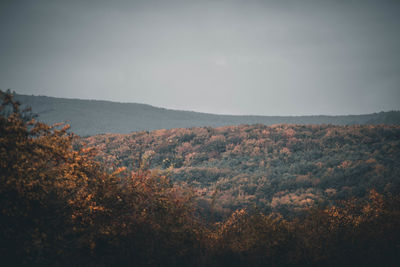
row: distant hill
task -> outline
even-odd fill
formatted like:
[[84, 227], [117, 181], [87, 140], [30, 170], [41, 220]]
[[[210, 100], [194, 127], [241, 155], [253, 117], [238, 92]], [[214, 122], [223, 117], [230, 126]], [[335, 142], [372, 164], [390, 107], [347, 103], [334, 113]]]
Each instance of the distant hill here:
[[245, 124], [263, 124], [267, 125], [278, 124], [327, 124], [342, 125], [365, 124], [385, 124], [400, 125], [400, 111], [383, 112], [363, 115], [333, 116], [326, 116], [322, 115], [314, 116], [250, 116], [220, 115], [203, 113], [188, 111], [183, 111], [160, 108], [145, 104], [131, 103], [122, 103], [107, 101], [73, 99], [59, 98], [43, 96], [34, 96], [15, 94], [15, 98], [25, 105], [32, 107], [32, 111], [39, 115], [39, 120], [49, 124], [60, 122], [68, 122], [71, 126], [71, 131], [82, 136], [86, 136], [104, 133], [129, 133], [135, 131], [149, 131], [159, 129], [184, 128], [210, 126], [214, 127]]

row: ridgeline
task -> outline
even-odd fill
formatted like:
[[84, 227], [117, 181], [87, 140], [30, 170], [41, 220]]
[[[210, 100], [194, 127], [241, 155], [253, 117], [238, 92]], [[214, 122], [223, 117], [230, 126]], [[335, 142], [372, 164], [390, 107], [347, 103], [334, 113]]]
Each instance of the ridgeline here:
[[62, 122], [66, 122], [71, 125], [71, 131], [79, 135], [84, 136], [106, 133], [128, 133], [136, 131], [150, 131], [160, 129], [165, 129], [199, 127], [209, 126], [214, 127], [248, 124], [262, 124], [266, 125], [281, 124], [324, 124], [343, 125], [366, 124], [375, 124], [400, 125], [400, 111], [381, 112], [377, 113], [361, 115], [333, 116], [317, 115], [319, 116], [250, 116], [220, 115], [187, 111], [174, 110], [156, 107], [147, 104], [129, 103], [122, 103], [107, 101], [73, 99], [49, 97], [45, 96], [34, 96], [15, 94], [15, 99], [21, 102], [25, 106], [31, 106], [33, 113], [39, 114], [39, 120], [45, 123], [50, 124]]

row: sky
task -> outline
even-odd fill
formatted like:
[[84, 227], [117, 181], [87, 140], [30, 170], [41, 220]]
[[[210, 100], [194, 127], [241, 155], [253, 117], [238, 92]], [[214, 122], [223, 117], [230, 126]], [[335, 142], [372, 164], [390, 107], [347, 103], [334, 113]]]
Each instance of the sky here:
[[119, 1], [1, 0], [0, 5], [0, 90], [10, 89], [22, 94], [142, 103], [166, 108], [222, 114], [249, 115], [334, 115], [359, 114], [400, 109], [400, 1], [392, 0], [263, 0], [143, 0]]

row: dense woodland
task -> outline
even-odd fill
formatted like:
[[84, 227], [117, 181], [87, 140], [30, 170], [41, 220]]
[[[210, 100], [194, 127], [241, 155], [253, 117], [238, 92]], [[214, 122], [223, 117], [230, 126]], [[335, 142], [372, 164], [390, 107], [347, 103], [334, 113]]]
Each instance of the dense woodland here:
[[[397, 266], [400, 259], [400, 202], [398, 191], [399, 128], [386, 126], [350, 127], [281, 125], [269, 127], [259, 125], [221, 128], [200, 128], [136, 133], [129, 135], [98, 136], [83, 140], [67, 131], [68, 126], [58, 125], [49, 126], [33, 119], [28, 112], [20, 111], [20, 106], [9, 93], [0, 92], [2, 103], [0, 110], [0, 254], [3, 266], [39, 265], [80, 266], [308, 266]], [[227, 211], [241, 206], [222, 219], [209, 219], [214, 210], [223, 209]], [[285, 206], [302, 210], [297, 216], [282, 215]], [[206, 216], [200, 211], [209, 209], [211, 214]], [[235, 201], [227, 206], [224, 201]]]
[[199, 204], [205, 212], [217, 218], [223, 215], [227, 216], [236, 209], [246, 208], [255, 206], [263, 212], [279, 212], [285, 215], [296, 213], [313, 206], [327, 206], [333, 201], [347, 199], [351, 197], [363, 198], [372, 188], [383, 194], [398, 194], [400, 190], [400, 126], [372, 125], [342, 126], [326, 125], [243, 125], [217, 128], [206, 127], [200, 128], [163, 130], [148, 132], [137, 132], [125, 135], [112, 134], [95, 136], [84, 139], [83, 143], [98, 150], [97, 158], [110, 166], [123, 167], [133, 170], [144, 160], [148, 162], [150, 168], [159, 170], [170, 177], [173, 182], [186, 184], [197, 192]]

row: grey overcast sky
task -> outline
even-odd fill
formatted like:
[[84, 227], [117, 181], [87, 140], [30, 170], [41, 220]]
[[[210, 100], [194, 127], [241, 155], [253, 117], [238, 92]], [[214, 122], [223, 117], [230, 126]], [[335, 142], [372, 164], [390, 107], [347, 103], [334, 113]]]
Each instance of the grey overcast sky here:
[[0, 0], [0, 89], [14, 89], [17, 93], [63, 97], [144, 103], [167, 108], [226, 114], [283, 115], [339, 114], [359, 114], [400, 109], [400, 1], [370, 0], [279, 0], [274, 1], [238, 0], [169, 0], [118, 1]]

